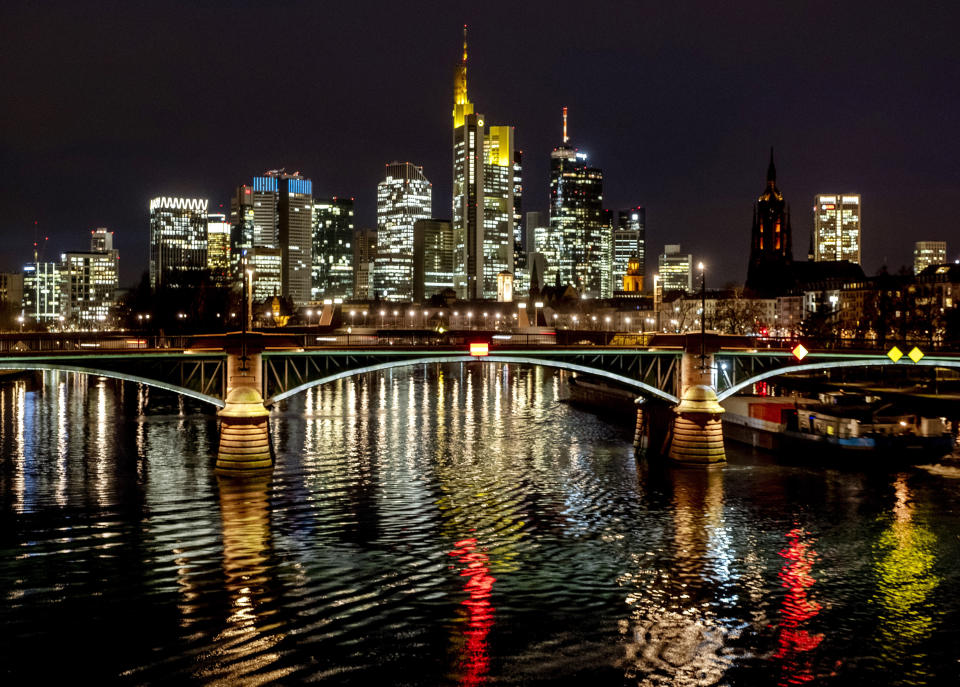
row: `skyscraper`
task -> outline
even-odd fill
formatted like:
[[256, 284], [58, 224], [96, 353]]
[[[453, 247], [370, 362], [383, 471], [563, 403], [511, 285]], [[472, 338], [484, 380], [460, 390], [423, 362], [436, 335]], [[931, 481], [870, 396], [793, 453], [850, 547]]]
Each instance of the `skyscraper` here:
[[61, 279], [59, 263], [49, 262], [36, 261], [23, 266], [23, 313], [25, 317], [39, 323], [52, 323], [58, 319], [61, 313]]
[[602, 293], [604, 266], [604, 218], [602, 204], [603, 175], [600, 169], [587, 166], [587, 155], [570, 146], [567, 131], [567, 108], [563, 108], [563, 143], [552, 151], [550, 171], [550, 226], [545, 239], [545, 245], [538, 247], [547, 259], [547, 283], [571, 284], [585, 297], [600, 297]]
[[358, 229], [354, 235], [354, 257], [355, 281], [354, 294], [356, 299], [371, 299], [373, 294], [373, 275], [377, 250], [377, 231], [373, 229]]
[[467, 40], [464, 26], [463, 54], [455, 74], [454, 86], [453, 133], [453, 229], [457, 246], [455, 287], [460, 297], [472, 299], [497, 297], [497, 276], [501, 271], [514, 271], [515, 228], [520, 210], [518, 201], [521, 193], [521, 154], [515, 149], [514, 128], [507, 126], [486, 126], [484, 116], [475, 112], [467, 92]]
[[313, 263], [311, 297], [313, 301], [320, 301], [326, 298], [354, 298], [354, 261], [353, 248], [354, 226], [354, 198], [334, 198], [327, 199], [315, 199], [313, 205], [313, 235], [312, 258]]
[[167, 286], [175, 287], [191, 283], [207, 270], [207, 199], [159, 197], [150, 200], [150, 259], [149, 270], [151, 289], [157, 289]]
[[254, 248], [279, 249], [281, 257], [281, 294], [298, 304], [309, 302], [312, 277], [312, 182], [297, 172], [290, 174], [281, 169], [268, 171], [261, 176], [254, 177], [251, 186], [241, 185], [231, 201], [231, 224], [232, 228], [231, 251], [236, 257], [234, 269], [237, 273], [245, 251]]
[[664, 246], [664, 253], [660, 255], [658, 268], [661, 287], [664, 292], [673, 291], [683, 291], [688, 292], [692, 291], [692, 255], [680, 253], [682, 247], [678, 244], [669, 244]]
[[423, 173], [422, 168], [409, 163], [394, 162], [387, 165], [385, 179], [378, 184], [378, 216], [377, 249], [374, 271], [374, 289], [378, 297], [393, 301], [410, 301], [413, 296], [413, 271], [414, 225], [417, 220], [430, 219], [432, 212], [432, 186]]
[[834, 261], [847, 260], [856, 264], [861, 263], [861, 198], [859, 194], [850, 193], [846, 194], [820, 194], [815, 197], [814, 216], [814, 261]]
[[427, 298], [448, 288], [454, 288], [455, 246], [451, 221], [430, 219], [428, 220], [418, 220], [414, 225], [414, 284], [413, 301], [422, 302]]
[[[645, 209], [642, 205], [637, 207], [618, 211], [617, 216], [617, 223], [613, 233], [613, 250], [612, 267], [614, 288], [620, 288], [624, 281], [631, 260], [636, 259], [635, 272], [632, 276], [631, 284], [634, 291], [643, 291], [645, 270]], [[637, 288], [636, 277], [639, 277], [639, 287]]]
[[776, 184], [776, 171], [771, 147], [766, 187], [754, 206], [746, 288], [755, 294], [766, 297], [782, 295], [792, 286], [792, 234], [789, 208]]
[[207, 219], [207, 266], [210, 273], [211, 280], [217, 287], [228, 287], [231, 282], [231, 226], [224, 213], [210, 213]]
[[914, 255], [914, 274], [918, 274], [931, 265], [940, 265], [947, 262], [947, 250], [945, 241], [919, 241], [915, 242]]

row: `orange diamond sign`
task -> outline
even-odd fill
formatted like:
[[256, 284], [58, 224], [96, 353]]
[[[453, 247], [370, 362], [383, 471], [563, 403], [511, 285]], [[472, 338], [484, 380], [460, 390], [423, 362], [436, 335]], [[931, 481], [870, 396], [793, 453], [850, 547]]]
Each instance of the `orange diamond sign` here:
[[792, 350], [792, 353], [797, 360], [800, 361], [808, 354], [808, 350], [801, 344], [797, 343], [799, 344]]
[[902, 352], [897, 346], [893, 346], [888, 352], [887, 355], [894, 363], [898, 362], [903, 356]]
[[915, 363], [924, 357], [924, 353], [915, 347], [906, 355]]

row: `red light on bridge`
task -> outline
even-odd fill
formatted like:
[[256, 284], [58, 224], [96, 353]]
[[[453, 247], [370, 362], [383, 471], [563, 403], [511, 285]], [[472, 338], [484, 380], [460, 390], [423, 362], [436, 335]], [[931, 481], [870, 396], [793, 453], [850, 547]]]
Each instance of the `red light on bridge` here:
[[793, 356], [799, 361], [800, 361], [808, 354], [808, 350], [801, 344], [798, 344], [792, 351]]
[[471, 342], [470, 345], [470, 355], [478, 357], [487, 356], [489, 355], [489, 347], [488, 343], [484, 342]]

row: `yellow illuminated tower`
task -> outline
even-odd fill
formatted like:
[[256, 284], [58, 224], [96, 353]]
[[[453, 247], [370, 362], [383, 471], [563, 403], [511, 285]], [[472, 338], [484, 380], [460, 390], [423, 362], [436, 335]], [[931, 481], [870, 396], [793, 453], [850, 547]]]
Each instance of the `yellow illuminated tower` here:
[[467, 42], [465, 25], [462, 58], [455, 71], [453, 121], [453, 189], [452, 206], [453, 228], [456, 257], [455, 288], [459, 297], [470, 299], [495, 298], [497, 294], [497, 276], [503, 271], [514, 273], [514, 243], [515, 199], [519, 196], [520, 178], [519, 155], [515, 148], [513, 126], [485, 126], [485, 116], [476, 112], [467, 92]]

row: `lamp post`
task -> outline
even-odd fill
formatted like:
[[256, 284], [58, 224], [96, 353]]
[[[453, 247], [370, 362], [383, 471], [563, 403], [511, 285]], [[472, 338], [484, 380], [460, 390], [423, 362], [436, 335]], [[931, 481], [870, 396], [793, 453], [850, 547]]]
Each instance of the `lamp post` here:
[[537, 301], [534, 304], [535, 310], [534, 326], [539, 326], [539, 314], [538, 316], [539, 309], [543, 308], [543, 301]]
[[703, 262], [699, 262], [698, 267], [701, 278], [701, 311], [700, 315], [701, 327], [701, 373], [706, 373], [705, 339], [705, 317], [706, 313], [705, 308], [705, 270]]

